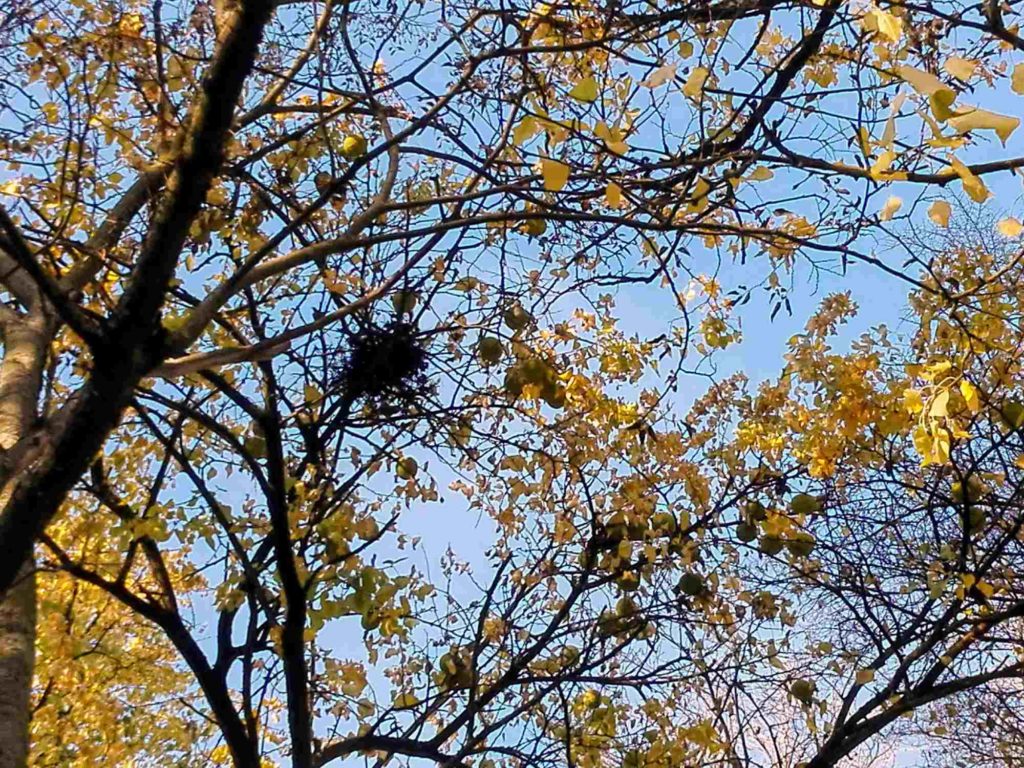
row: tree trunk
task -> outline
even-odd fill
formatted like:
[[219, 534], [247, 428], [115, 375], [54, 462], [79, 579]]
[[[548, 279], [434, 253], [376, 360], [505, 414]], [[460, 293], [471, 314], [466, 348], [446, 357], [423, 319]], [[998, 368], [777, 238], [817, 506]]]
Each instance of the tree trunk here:
[[[36, 624], [36, 581], [33, 561], [23, 563], [16, 584], [4, 594], [0, 594], [0, 768], [25, 768], [28, 758]], [[0, 459], [9, 459], [8, 451], [26, 436], [36, 417], [51, 326], [45, 315], [38, 311], [3, 325], [3, 358], [0, 364]], [[17, 467], [5, 466], [0, 473], [0, 509], [6, 504], [10, 492], [12, 473], [17, 473]]]
[[30, 701], [34, 664], [34, 652], [36, 621], [36, 585], [34, 563], [24, 564], [17, 583], [0, 601], [0, 768], [24, 768], [27, 764], [29, 745]]

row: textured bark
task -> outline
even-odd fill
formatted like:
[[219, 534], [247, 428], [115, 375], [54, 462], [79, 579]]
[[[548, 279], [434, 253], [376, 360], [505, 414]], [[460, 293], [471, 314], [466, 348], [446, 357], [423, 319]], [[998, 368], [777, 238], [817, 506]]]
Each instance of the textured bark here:
[[32, 566], [29, 562], [23, 568], [18, 581], [0, 601], [0, 768], [25, 768], [29, 749], [30, 697], [34, 666], [35, 623], [36, 619], [35, 594], [36, 583]]
[[[36, 619], [36, 583], [31, 560], [23, 563], [14, 586], [0, 597], [0, 768], [23, 768], [27, 763], [29, 748], [30, 697], [33, 678]], [[4, 355], [0, 367], [0, 450], [7, 451], [24, 437], [35, 418], [50, 331], [46, 317], [39, 313], [20, 318], [4, 328]], [[0, 477], [0, 508], [8, 503], [10, 492], [9, 468]]]

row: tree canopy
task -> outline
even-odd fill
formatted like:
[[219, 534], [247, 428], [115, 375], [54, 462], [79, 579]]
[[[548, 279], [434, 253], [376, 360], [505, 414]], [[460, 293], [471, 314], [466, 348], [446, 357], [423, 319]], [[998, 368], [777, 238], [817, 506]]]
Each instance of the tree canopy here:
[[[1022, 555], [1021, 224], [1012, 205], [1024, 148], [1017, 133], [1024, 63], [1014, 4], [732, 0], [688, 3], [465, 3], [447, 0], [12, 1], [0, 16], [0, 341], [0, 767], [114, 765], [328, 766], [346, 760], [468, 768], [660, 768], [879, 765], [918, 749], [932, 764], [1010, 766], [1024, 753], [1019, 714], [1024, 673]], [[746, 371], [743, 329], [798, 315], [813, 302], [767, 381]], [[899, 325], [879, 324], [880, 307], [859, 306], [852, 283], [900, 284], [908, 299]]]

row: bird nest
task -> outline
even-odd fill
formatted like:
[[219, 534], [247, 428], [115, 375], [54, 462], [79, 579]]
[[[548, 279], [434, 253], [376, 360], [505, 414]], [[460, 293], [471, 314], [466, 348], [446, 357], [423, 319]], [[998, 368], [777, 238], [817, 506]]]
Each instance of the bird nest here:
[[396, 318], [383, 326], [366, 319], [350, 337], [350, 347], [335, 380], [350, 401], [365, 400], [376, 406], [392, 406], [422, 399], [432, 391], [425, 372], [428, 364], [428, 352], [418, 328], [410, 323]]

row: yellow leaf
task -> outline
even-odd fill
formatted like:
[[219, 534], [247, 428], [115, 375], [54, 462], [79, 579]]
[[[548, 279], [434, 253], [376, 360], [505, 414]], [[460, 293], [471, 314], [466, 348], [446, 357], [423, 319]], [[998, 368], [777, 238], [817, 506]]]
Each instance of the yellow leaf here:
[[702, 177], [698, 177], [693, 189], [687, 208], [688, 212], [698, 213], [704, 210], [708, 204], [708, 194], [710, 190], [710, 184]]
[[1000, 138], [1004, 145], [1014, 131], [1020, 124], [1019, 118], [999, 114], [978, 108], [968, 107], [964, 111], [960, 111], [949, 117], [947, 121], [957, 132], [962, 134], [972, 130], [993, 130]]
[[930, 429], [923, 425], [919, 425], [913, 432], [913, 441], [916, 449], [923, 459], [922, 465], [944, 464], [949, 461], [950, 449], [950, 435], [948, 431], [940, 426]]
[[775, 176], [772, 170], [764, 166], [758, 166], [751, 171], [746, 178], [751, 181], [766, 181], [771, 179]]
[[904, 390], [903, 396], [904, 406], [909, 413], [918, 413], [923, 410], [923, 399], [920, 391], [910, 388]]
[[920, 373], [921, 377], [929, 381], [934, 381], [944, 374], [951, 370], [952, 364], [947, 360], [941, 360], [925, 367]]
[[683, 94], [692, 99], [699, 99], [702, 95], [705, 83], [709, 76], [709, 70], [704, 67], [696, 67], [689, 75], [682, 89]]
[[956, 97], [955, 92], [947, 86], [935, 75], [925, 71], [904, 65], [896, 68], [896, 74], [913, 88], [917, 92], [928, 97], [933, 112], [938, 120], [944, 121], [951, 115], [950, 108]]
[[1017, 238], [1024, 230], [1024, 225], [1017, 219], [1013, 217], [1009, 217], [1001, 220], [996, 224], [997, 231], [1002, 235], [1008, 238]]
[[342, 666], [341, 683], [340, 688], [345, 695], [353, 697], [359, 696], [366, 687], [367, 683], [366, 673], [362, 666], [354, 663], [349, 663]]
[[937, 92], [948, 91], [952, 94], [952, 90], [947, 86], [934, 74], [905, 65], [896, 68], [896, 74], [920, 94], [929, 96]]
[[901, 36], [902, 28], [902, 21], [897, 17], [890, 13], [882, 11], [877, 11], [877, 26], [880, 34], [893, 42], [898, 42]]
[[1015, 65], [1011, 78], [1011, 88], [1015, 93], [1024, 94], [1024, 63]]
[[693, 54], [694, 48], [692, 43], [688, 41], [684, 41], [679, 44], [678, 49], [678, 53], [681, 58], [688, 58]]
[[165, 314], [161, 320], [161, 324], [166, 331], [173, 333], [183, 328], [186, 324], [189, 318], [188, 313], [182, 313], [178, 314]]
[[948, 226], [951, 213], [951, 207], [948, 202], [941, 200], [936, 200], [928, 209], [928, 216], [931, 221], [937, 225], [944, 228]]
[[951, 91], [937, 91], [929, 96], [929, 103], [933, 113], [937, 120], [942, 121], [946, 121], [953, 116], [952, 105], [955, 99], [955, 94]]
[[892, 219], [902, 206], [902, 199], [897, 196], [890, 196], [879, 213], [879, 219], [882, 221], [887, 221]]
[[895, 151], [890, 150], [884, 150], [879, 156], [870, 168], [869, 173], [872, 178], [877, 180], [881, 179], [891, 166], [896, 157]]
[[924, 111], [919, 109], [917, 113], [928, 125], [932, 133], [932, 138], [927, 140], [928, 145], [934, 147], [958, 147], [963, 145], [964, 139], [959, 136], [946, 137], [943, 133], [942, 128], [937, 120], [931, 115]]
[[316, 386], [309, 384], [304, 387], [304, 395], [305, 403], [308, 405], [319, 403], [323, 397], [321, 392]]
[[964, 58], [953, 56], [946, 61], [943, 67], [946, 72], [959, 80], [966, 82], [972, 77], [978, 65], [977, 60], [964, 59]]
[[606, 187], [605, 192], [605, 199], [608, 206], [612, 208], [619, 208], [622, 203], [622, 191], [620, 186], [614, 182], [610, 182]]
[[980, 403], [976, 388], [968, 380], [962, 379], [959, 384], [960, 391], [969, 409], [973, 412], [977, 413], [980, 409]]
[[856, 683], [859, 685], [864, 685], [873, 681], [875, 677], [875, 670], [870, 668], [860, 669], [856, 674]]
[[624, 139], [623, 130], [618, 127], [614, 127], [610, 128], [605, 122], [601, 121], [594, 126], [594, 135], [598, 138], [605, 142], [608, 149], [617, 154], [625, 154], [628, 150], [628, 146]]
[[546, 190], [556, 192], [561, 190], [567, 182], [570, 172], [569, 166], [559, 161], [550, 158], [541, 159], [541, 172]]
[[866, 126], [862, 126], [858, 129], [856, 137], [860, 149], [865, 158], [870, 157], [872, 141], [871, 136]]
[[951, 441], [949, 432], [945, 429], [940, 427], [934, 430], [931, 455], [928, 458], [929, 463], [940, 464], [948, 463], [950, 457]]
[[896, 135], [896, 119], [906, 99], [906, 94], [901, 92], [896, 97], [892, 103], [889, 116], [886, 123], [881, 139], [881, 145], [888, 149], [892, 150]]
[[413, 692], [404, 692], [396, 696], [393, 702], [394, 707], [397, 709], [410, 708], [416, 705], [419, 701], [418, 697]]
[[523, 144], [539, 132], [540, 128], [536, 120], [532, 117], [528, 116], [523, 118], [513, 130], [512, 136], [514, 144], [518, 146]]
[[980, 178], [975, 175], [969, 168], [960, 161], [954, 157], [950, 160], [952, 169], [961, 179], [962, 185], [965, 192], [971, 199], [978, 203], [984, 203], [991, 194]]
[[948, 410], [948, 403], [950, 398], [950, 394], [948, 390], [942, 390], [933, 398], [929, 411], [929, 415], [934, 418], [943, 418], [947, 416]]
[[804, 77], [823, 88], [827, 88], [838, 80], [835, 69], [830, 65], [822, 61], [818, 61], [815, 66], [805, 69]]
[[566, 124], [561, 122], [547, 119], [543, 119], [540, 123], [542, 128], [547, 135], [551, 145], [555, 146], [563, 142], [568, 138], [569, 134]]
[[648, 78], [640, 83], [641, 85], [652, 89], [660, 86], [673, 79], [676, 73], [676, 64], [662, 66], [653, 71]]
[[597, 100], [599, 94], [598, 85], [594, 77], [590, 76], [577, 83], [573, 89], [569, 91], [569, 96], [578, 101], [589, 103]]
[[686, 740], [706, 749], [717, 746], [718, 744], [718, 735], [710, 720], [706, 719], [693, 726], [683, 729], [682, 734]]
[[986, 598], [990, 598], [995, 592], [995, 587], [990, 583], [983, 581], [978, 581], [975, 586], [978, 591]]
[[227, 191], [221, 186], [213, 186], [208, 189], [206, 196], [206, 203], [209, 205], [223, 205], [227, 203], [229, 199]]
[[886, 11], [876, 8], [867, 13], [862, 19], [862, 25], [865, 30], [878, 32], [880, 36], [885, 38], [892, 42], [898, 42], [901, 36], [902, 30], [902, 21], [897, 17]]

